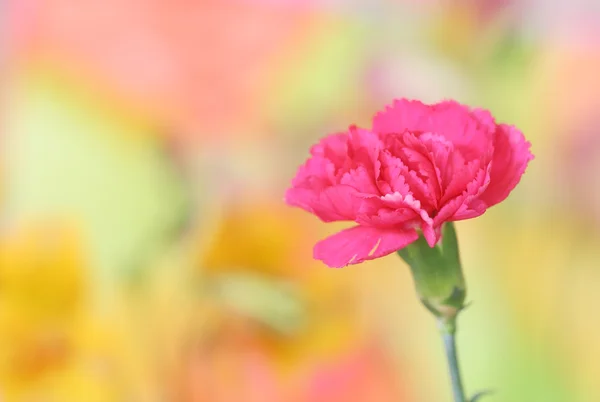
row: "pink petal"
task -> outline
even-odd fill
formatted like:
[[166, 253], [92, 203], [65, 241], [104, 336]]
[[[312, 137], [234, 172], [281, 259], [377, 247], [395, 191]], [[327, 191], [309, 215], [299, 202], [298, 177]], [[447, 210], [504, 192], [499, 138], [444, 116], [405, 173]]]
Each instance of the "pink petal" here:
[[382, 201], [384, 201], [387, 206], [393, 208], [404, 208], [408, 207], [418, 214], [425, 223], [430, 224], [433, 222], [429, 216], [426, 210], [423, 209], [420, 201], [414, 198], [412, 194], [404, 196], [399, 193], [392, 193], [382, 197]]
[[354, 188], [358, 191], [362, 193], [374, 195], [379, 195], [380, 191], [375, 183], [375, 179], [373, 173], [368, 171], [366, 167], [362, 166], [358, 166], [358, 167], [347, 172], [343, 174], [340, 180], [340, 184], [346, 185], [350, 186]]
[[[460, 194], [461, 189], [457, 187], [456, 183], [452, 184], [452, 182], [456, 180], [457, 173], [462, 171], [467, 168], [467, 163], [460, 150], [456, 150], [450, 153], [448, 157], [446, 168], [442, 173], [442, 181], [443, 195], [440, 204], [443, 205], [448, 200]], [[479, 159], [475, 159], [468, 163], [472, 163], [475, 162], [480, 163]]]
[[487, 209], [487, 205], [481, 200], [476, 199], [471, 202], [463, 204], [454, 215], [452, 219], [454, 221], [469, 219], [477, 217], [483, 214]]
[[417, 133], [429, 132], [442, 135], [457, 147], [462, 149], [466, 158], [472, 159], [485, 155], [491, 144], [495, 128], [495, 121], [489, 112], [481, 109], [471, 109], [454, 101], [446, 101], [431, 105], [426, 105], [419, 101], [410, 101], [405, 99], [395, 100], [391, 106], [387, 106], [384, 111], [378, 113], [373, 120], [373, 130], [379, 134], [402, 133], [406, 131]]
[[[398, 192], [404, 196], [410, 193], [411, 189], [404, 175], [408, 169], [403, 164], [401, 160], [392, 156], [387, 151], [380, 154], [381, 166], [381, 174], [377, 184], [382, 194]], [[426, 188], [425, 184], [423, 182], [421, 187]]]
[[474, 180], [467, 185], [466, 196], [462, 206], [457, 211], [452, 218], [453, 221], [468, 219], [482, 215], [488, 207], [485, 202], [480, 200], [480, 196], [486, 191], [490, 181], [491, 164], [484, 170], [479, 170]]
[[471, 109], [454, 101], [446, 101], [434, 106], [435, 110], [432, 120], [434, 128], [431, 131], [435, 133], [443, 134], [446, 139], [453, 143], [456, 148], [461, 150], [464, 157], [468, 160], [484, 157], [491, 157], [491, 146], [496, 128], [496, 123], [489, 111], [481, 109]]
[[465, 170], [462, 174], [457, 176], [456, 187], [464, 189], [461, 194], [445, 203], [434, 219], [434, 226], [439, 227], [445, 222], [466, 219], [466, 217], [473, 217], [481, 215], [485, 212], [485, 206], [482, 210], [482, 202], [474, 202], [487, 188], [489, 181], [489, 173], [483, 169], [479, 169], [479, 161], [473, 161], [467, 165]]
[[[415, 199], [421, 200], [421, 204], [420, 208], [425, 209], [428, 207], [432, 207], [436, 204], [436, 200], [429, 190], [429, 187], [415, 171], [410, 169], [401, 159], [391, 155], [387, 151], [381, 153], [382, 169], [382, 178], [388, 181], [389, 185], [387, 187], [383, 182], [379, 182], [378, 184], [383, 193], [392, 193], [397, 192], [405, 196], [412, 193]], [[382, 191], [389, 189], [391, 191]]]
[[376, 159], [378, 152], [382, 147], [382, 143], [377, 135], [370, 131], [356, 126], [349, 127], [348, 154], [351, 158], [356, 159], [365, 156], [363, 160], [365, 164]]
[[303, 165], [301, 165], [292, 181], [293, 186], [311, 187], [317, 189], [325, 188], [335, 183], [335, 167], [332, 162], [327, 159], [320, 156], [313, 156], [306, 161]]
[[395, 133], [399, 134], [407, 131], [432, 131], [419, 129], [423, 126], [422, 121], [430, 114], [432, 110], [431, 106], [426, 105], [419, 101], [413, 101], [405, 99], [394, 100], [392, 105], [386, 107], [384, 111], [377, 113], [373, 119], [373, 131], [380, 134], [384, 134]]
[[320, 140], [319, 143], [313, 146], [310, 151], [312, 155], [322, 157], [328, 159], [338, 167], [343, 166], [346, 162], [348, 150], [348, 133], [338, 133], [336, 134], [328, 135]]
[[317, 243], [314, 248], [314, 258], [321, 260], [330, 267], [340, 268], [350, 264], [354, 264], [384, 256], [398, 250], [415, 241], [418, 237], [417, 232], [413, 229], [409, 229], [404, 231], [394, 230], [383, 230], [375, 228], [362, 226], [355, 226], [333, 235]]
[[316, 191], [310, 188], [293, 187], [287, 190], [285, 196], [285, 200], [289, 205], [299, 207], [318, 216], [321, 220], [325, 222], [355, 220], [357, 212], [363, 200], [357, 196], [357, 191], [353, 187], [341, 185], [329, 187], [321, 191]]
[[475, 179], [480, 170], [481, 162], [480, 160], [473, 160], [468, 163], [458, 170], [456, 170], [447, 187], [441, 200], [441, 205], [443, 206], [449, 201], [455, 198], [463, 193], [467, 187], [467, 185]]
[[364, 166], [372, 176], [374, 180], [377, 180], [380, 174], [380, 169], [381, 165], [379, 159], [379, 155], [383, 146], [382, 142], [377, 135], [367, 130], [353, 126], [349, 129], [348, 152], [348, 156], [354, 166]]
[[448, 163], [450, 154], [453, 152], [453, 144], [445, 139], [443, 136], [427, 132], [417, 136], [408, 132], [403, 135], [405, 146], [401, 151], [408, 159], [406, 163], [410, 168], [416, 171], [424, 178], [428, 186], [433, 207], [437, 210], [443, 189], [443, 178], [442, 171], [446, 172], [449, 168]]
[[408, 223], [413, 222], [420, 223], [420, 212], [427, 213], [420, 209], [420, 203], [413, 199], [410, 194], [405, 198], [399, 193], [394, 193], [381, 197], [367, 197], [358, 210], [356, 222], [359, 224], [384, 229], [395, 229], [401, 227], [406, 227]]
[[494, 148], [493, 159], [491, 163], [490, 182], [486, 190], [479, 199], [487, 204], [488, 207], [496, 204], [505, 199], [518, 183], [527, 166], [528, 162], [534, 158], [530, 151], [530, 143], [526, 141], [522, 133], [514, 127], [503, 124], [498, 126], [494, 144]]

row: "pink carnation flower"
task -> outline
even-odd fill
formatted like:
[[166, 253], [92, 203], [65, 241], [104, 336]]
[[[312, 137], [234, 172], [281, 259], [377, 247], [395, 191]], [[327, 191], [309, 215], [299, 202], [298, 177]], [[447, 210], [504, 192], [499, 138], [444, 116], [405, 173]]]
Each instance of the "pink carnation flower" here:
[[331, 267], [341, 267], [381, 257], [396, 251], [417, 240], [421, 232], [432, 248], [440, 241], [441, 227], [444, 222], [474, 218], [484, 213], [486, 209], [504, 200], [517, 184], [533, 156], [530, 152], [530, 145], [519, 130], [512, 126], [497, 123], [487, 110], [472, 109], [451, 100], [432, 105], [426, 105], [418, 101], [398, 100], [375, 116], [371, 131], [353, 126], [346, 132], [327, 136], [311, 148], [311, 157], [300, 168], [285, 196], [287, 203], [313, 213], [323, 221], [354, 221], [356, 225], [316, 243], [313, 256]]

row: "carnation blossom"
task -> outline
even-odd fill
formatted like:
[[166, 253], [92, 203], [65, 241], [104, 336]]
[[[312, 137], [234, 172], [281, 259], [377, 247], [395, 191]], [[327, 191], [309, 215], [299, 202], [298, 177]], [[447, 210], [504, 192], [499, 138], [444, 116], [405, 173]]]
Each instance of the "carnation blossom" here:
[[533, 159], [529, 143], [515, 126], [497, 123], [488, 111], [481, 109], [471, 109], [454, 101], [445, 101], [431, 105], [403, 99], [396, 101], [374, 117], [371, 130], [352, 126], [345, 132], [329, 135], [311, 148], [311, 156], [299, 169], [285, 196], [286, 202], [314, 214], [324, 222], [353, 221], [357, 224], [317, 243], [314, 249], [314, 257], [331, 267], [341, 267], [381, 257], [403, 248], [423, 235], [430, 247], [434, 247], [441, 238], [441, 226], [445, 222], [474, 218], [484, 213], [486, 209], [504, 200], [519, 181], [529, 161]]

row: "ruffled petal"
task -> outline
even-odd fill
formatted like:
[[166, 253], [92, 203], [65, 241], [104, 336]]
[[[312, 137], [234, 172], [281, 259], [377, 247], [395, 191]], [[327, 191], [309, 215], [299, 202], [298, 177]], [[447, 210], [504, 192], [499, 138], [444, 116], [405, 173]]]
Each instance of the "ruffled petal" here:
[[[481, 209], [482, 203], [478, 201], [478, 197], [485, 191], [489, 183], [489, 171], [485, 169], [480, 169], [479, 161], [473, 161], [466, 166], [464, 171], [459, 175], [457, 175], [457, 180], [452, 182], [456, 185], [456, 189], [463, 189], [460, 194], [446, 202], [434, 218], [434, 226], [438, 227], [447, 221], [451, 221], [460, 220], [481, 215], [485, 212], [485, 208]], [[451, 193], [454, 190], [450, 189]]]
[[432, 107], [416, 100], [397, 99], [390, 105], [386, 106], [384, 110], [376, 114], [373, 119], [373, 131], [379, 134], [388, 134], [393, 133], [400, 134], [406, 131], [432, 131], [426, 128], [423, 130], [427, 122], [427, 118], [433, 111]]
[[348, 145], [348, 133], [337, 133], [335, 134], [329, 135], [321, 139], [317, 144], [312, 147], [310, 151], [312, 155], [322, 157], [331, 161], [335, 166], [339, 167], [344, 165], [347, 159]]
[[372, 173], [368, 171], [367, 167], [362, 166], [358, 166], [357, 168], [349, 170], [348, 172], [344, 173], [340, 179], [340, 184], [351, 186], [361, 193], [374, 195], [378, 195], [380, 192], [378, 187], [375, 183], [375, 179]]
[[355, 126], [349, 127], [348, 153], [348, 157], [352, 164], [352, 167], [363, 166], [372, 176], [375, 181], [377, 180], [380, 174], [380, 169], [381, 165], [379, 159], [379, 155], [383, 147], [382, 143], [378, 136], [370, 131]]
[[394, 101], [392, 105], [386, 107], [384, 111], [378, 113], [373, 120], [373, 130], [380, 135], [384, 135], [392, 133], [400, 134], [406, 131], [417, 133], [429, 132], [443, 136], [463, 151], [464, 156], [469, 159], [479, 158], [489, 156], [489, 150], [492, 143], [496, 125], [494, 119], [488, 111], [481, 109], [473, 109], [454, 101], [445, 101], [432, 105], [426, 105], [419, 101], [402, 99]]
[[413, 187], [423, 195], [427, 190], [425, 183], [415, 177], [413, 178], [409, 177], [408, 173], [408, 169], [399, 158], [393, 156], [387, 151], [385, 151], [380, 154], [381, 167], [381, 174], [377, 183], [378, 186], [382, 194], [386, 194], [398, 192], [404, 196], [412, 192], [410, 183], [413, 182]]
[[332, 162], [325, 158], [318, 156], [313, 156], [306, 161], [303, 165], [301, 165], [292, 181], [292, 186], [299, 187], [311, 188], [316, 191], [335, 184], [335, 167]]
[[394, 193], [381, 197], [367, 197], [361, 205], [357, 214], [356, 222], [362, 225], [376, 227], [384, 229], [394, 229], [407, 227], [411, 225], [416, 227], [421, 223], [421, 219], [428, 219], [427, 213], [420, 208], [420, 202], [414, 199], [410, 194], [404, 196], [399, 193]]
[[360, 206], [363, 201], [360, 197], [357, 197], [357, 191], [353, 187], [342, 185], [338, 185], [323, 189], [322, 191], [315, 191], [310, 188], [293, 187], [287, 190], [285, 196], [285, 200], [289, 205], [299, 207], [315, 215], [325, 222], [355, 220]]
[[526, 141], [522, 133], [514, 127], [502, 124], [498, 126], [495, 138], [493, 158], [491, 163], [490, 182], [486, 190], [479, 198], [482, 201], [489, 207], [503, 201], [516, 186], [525, 171], [529, 161], [533, 160], [533, 156], [530, 151], [530, 143]]
[[317, 243], [314, 248], [314, 258], [321, 260], [330, 267], [335, 268], [340, 268], [351, 264], [355, 264], [381, 257], [394, 252], [417, 240], [418, 235], [415, 229], [408, 229], [405, 231], [393, 230], [383, 230], [375, 228], [362, 226], [356, 226], [337, 233]]

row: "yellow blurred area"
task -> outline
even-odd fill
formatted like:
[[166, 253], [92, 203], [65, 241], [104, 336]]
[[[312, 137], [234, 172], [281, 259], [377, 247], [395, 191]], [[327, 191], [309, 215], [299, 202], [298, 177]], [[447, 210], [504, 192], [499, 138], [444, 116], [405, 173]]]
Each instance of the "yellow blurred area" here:
[[122, 371], [130, 364], [123, 361], [133, 355], [119, 339], [119, 334], [108, 326], [101, 324], [102, 318], [95, 316], [88, 300], [87, 265], [81, 236], [79, 231], [67, 223], [46, 222], [27, 225], [4, 234], [0, 243], [0, 280], [2, 287], [0, 298], [0, 341], [3, 345], [0, 357], [0, 379], [5, 400], [81, 400], [108, 401], [119, 397], [119, 386], [115, 381], [118, 377], [129, 375]]
[[72, 340], [72, 328], [80, 316], [85, 294], [83, 279], [81, 252], [77, 236], [72, 233], [53, 233], [53, 231], [35, 228], [11, 235], [0, 247], [0, 281], [2, 285], [2, 297], [0, 317], [0, 329], [3, 344], [8, 346], [4, 351], [7, 355], [3, 360], [3, 372], [5, 376], [16, 381], [33, 379], [48, 369], [63, 366], [69, 358]]
[[522, 128], [536, 157], [511, 197], [478, 219], [456, 223], [471, 304], [461, 316], [457, 345], [469, 396], [488, 387], [496, 391], [489, 401], [595, 402], [600, 399], [600, 319], [594, 308], [600, 301], [600, 191], [600, 77], [600, 9], [589, 2], [554, 3], [509, 1], [309, 0], [144, 1], [130, 0], [13, 0], [1, 4], [0, 31], [6, 45], [0, 48], [2, 89], [0, 243], [0, 401], [47, 401], [290, 402], [422, 402], [451, 400], [445, 363], [434, 321], [416, 299], [408, 268], [396, 255], [336, 271], [311, 258], [313, 244], [346, 225], [324, 223], [305, 212], [285, 206], [282, 195], [316, 139], [354, 124], [368, 125], [373, 114], [396, 97], [412, 97], [431, 102], [448, 98], [490, 110], [499, 120]]

